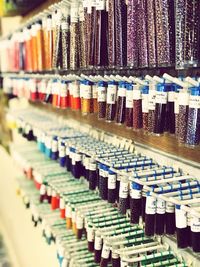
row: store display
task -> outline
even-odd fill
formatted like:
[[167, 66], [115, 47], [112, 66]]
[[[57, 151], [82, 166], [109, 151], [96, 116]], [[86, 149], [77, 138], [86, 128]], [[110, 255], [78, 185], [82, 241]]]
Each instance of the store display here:
[[[195, 256], [199, 253], [200, 219], [199, 210], [200, 186], [198, 174], [190, 161], [188, 170], [182, 169], [187, 159], [174, 160], [187, 153], [188, 149], [194, 157], [200, 146], [200, 79], [197, 71], [178, 70], [193, 67], [198, 67], [200, 58], [199, 44], [199, 4], [197, 0], [159, 0], [155, 1], [137, 0], [127, 0], [69, 1], [61, 0], [27, 21], [16, 30], [0, 40], [0, 67], [2, 78], [3, 92], [10, 96], [17, 97], [16, 101], [24, 101], [23, 108], [13, 109], [11, 104], [7, 114], [8, 125], [13, 125], [13, 134], [22, 139], [22, 144], [13, 143], [10, 147], [11, 156], [23, 173], [22, 177], [17, 178], [20, 193], [26, 208], [30, 208], [32, 222], [35, 228], [41, 223], [42, 235], [48, 244], [55, 243], [58, 262], [60, 267], [79, 266], [87, 267], [179, 266], [191, 266], [186, 256], [181, 257], [171, 242], [181, 249], [189, 248]], [[177, 153], [173, 155], [158, 152], [158, 159], [155, 155], [158, 147], [164, 152]], [[156, 144], [152, 149], [148, 144]], [[176, 147], [172, 144], [176, 140]]]

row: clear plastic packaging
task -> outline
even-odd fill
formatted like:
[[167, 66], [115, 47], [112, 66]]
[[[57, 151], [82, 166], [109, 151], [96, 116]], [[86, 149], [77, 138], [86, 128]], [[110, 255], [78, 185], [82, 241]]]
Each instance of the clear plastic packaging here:
[[125, 119], [125, 123], [127, 128], [132, 128], [133, 124], [133, 88], [132, 84], [128, 84], [127, 82], [126, 87], [126, 102]]
[[144, 86], [142, 89], [142, 121], [143, 129], [144, 131], [148, 131], [148, 114], [149, 110], [148, 109], [149, 105], [148, 101], [149, 97], [148, 96], [149, 92], [149, 88], [148, 86]]
[[142, 100], [141, 89], [139, 85], [134, 85], [133, 88], [133, 129], [137, 130], [142, 128]]
[[126, 97], [126, 83], [124, 82], [119, 82], [118, 87], [117, 103], [116, 118], [116, 123], [122, 124], [123, 122], [124, 124], [125, 118], [125, 113]]
[[98, 103], [98, 118], [100, 119], [104, 119], [106, 115], [106, 104], [107, 94], [106, 83], [102, 81], [98, 82], [98, 89], [97, 87], [98, 93], [98, 99], [97, 97]]
[[107, 90], [107, 94], [106, 115], [106, 120], [109, 122], [113, 121], [115, 119], [116, 111], [116, 107], [117, 91], [117, 83], [113, 81], [109, 81], [108, 84]]
[[195, 87], [190, 89], [191, 90], [190, 92], [189, 107], [188, 114], [187, 129], [186, 144], [192, 146], [199, 145], [200, 139], [200, 89]]

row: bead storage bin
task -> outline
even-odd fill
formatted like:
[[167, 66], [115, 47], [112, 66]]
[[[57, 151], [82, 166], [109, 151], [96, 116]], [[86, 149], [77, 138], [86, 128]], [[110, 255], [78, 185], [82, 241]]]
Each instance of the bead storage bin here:
[[[71, 196], [81, 193], [81, 197], [77, 197], [77, 203], [85, 203], [98, 201], [100, 204], [103, 198], [105, 204], [111, 203], [115, 203], [116, 209], [115, 213], [117, 217], [130, 212], [130, 217], [127, 222], [135, 225], [142, 222], [142, 214], [144, 213], [145, 228], [144, 230], [145, 236], [153, 237], [155, 235], [172, 235], [176, 232], [178, 238], [177, 242], [179, 247], [184, 247], [191, 246], [194, 251], [198, 252], [198, 245], [195, 238], [195, 231], [193, 225], [190, 231], [191, 225], [185, 227], [180, 226], [176, 219], [176, 206], [183, 208], [183, 213], [189, 216], [193, 210], [192, 204], [198, 203], [199, 182], [193, 177], [177, 171], [173, 168], [159, 165], [150, 158], [136, 154], [127, 150], [102, 141], [97, 142], [94, 138], [86, 135], [82, 136], [75, 132], [75, 138], [73, 138], [73, 130], [70, 128], [63, 130], [62, 144], [70, 148], [70, 155], [72, 162], [74, 158], [74, 153], [81, 155], [81, 165], [77, 165], [78, 169], [82, 171], [79, 180], [72, 178], [75, 177], [72, 165], [69, 169], [73, 176], [69, 181], [65, 176], [66, 170], [62, 167], [51, 167], [49, 156], [45, 158], [48, 164], [48, 168], [44, 166], [43, 176], [37, 174], [42, 171], [42, 167], [37, 171], [37, 164], [34, 173], [35, 177], [34, 180], [37, 188], [41, 188], [40, 195], [41, 193], [40, 201], [47, 199], [51, 204], [51, 208], [54, 210], [61, 207], [60, 215], [63, 219], [68, 213], [68, 227], [74, 227], [74, 232], [76, 232], [75, 223], [73, 224], [72, 210], [77, 207], [72, 200], [70, 207], [71, 213], [68, 208], [65, 212], [63, 201], [68, 196], [64, 192], [64, 184], [73, 186], [73, 192]], [[26, 111], [26, 119], [33, 123], [37, 116], [31, 109], [31, 113]], [[83, 170], [86, 166], [84, 162], [86, 156], [92, 166], [88, 165], [88, 176]], [[184, 243], [187, 232], [187, 238], [192, 235], [193, 243]], [[52, 179], [56, 172], [62, 176], [54, 183]], [[95, 190], [91, 198], [87, 188]], [[72, 137], [65, 138], [68, 130]], [[48, 189], [45, 193], [44, 186], [48, 185]], [[112, 198], [108, 197], [112, 188]], [[79, 231], [77, 236], [81, 236], [83, 232]], [[197, 212], [193, 217], [198, 218]], [[20, 115], [22, 119], [24, 110]], [[195, 223], [199, 219], [194, 219]], [[26, 166], [32, 165], [25, 163]], [[47, 124], [49, 128], [51, 124]], [[90, 250], [93, 250], [91, 246]], [[107, 258], [103, 259], [107, 261]]]

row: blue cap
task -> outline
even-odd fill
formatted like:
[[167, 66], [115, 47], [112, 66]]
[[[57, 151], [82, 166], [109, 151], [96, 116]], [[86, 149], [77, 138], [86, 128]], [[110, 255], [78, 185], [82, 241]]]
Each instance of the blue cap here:
[[149, 86], [145, 85], [142, 89], [142, 94], [148, 94], [149, 92]]
[[166, 84], [162, 83], [161, 83], [157, 84], [157, 86], [156, 91], [163, 92], [167, 92], [167, 88]]
[[117, 82], [115, 81], [108, 81], [108, 85], [117, 85]]
[[100, 81], [96, 84], [98, 84], [98, 87], [106, 87], [107, 83], [103, 81]]
[[193, 96], [200, 96], [200, 88], [198, 87], [193, 87], [191, 88], [190, 89], [190, 94]]

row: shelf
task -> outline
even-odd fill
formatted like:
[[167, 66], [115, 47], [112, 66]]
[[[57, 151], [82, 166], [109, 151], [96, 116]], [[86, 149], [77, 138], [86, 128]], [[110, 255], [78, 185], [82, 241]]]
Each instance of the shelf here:
[[164, 136], [157, 136], [149, 135], [145, 133], [141, 130], [142, 131], [134, 131], [131, 129], [126, 129], [124, 125], [117, 125], [115, 122], [109, 123], [103, 120], [98, 120], [97, 115], [95, 114], [83, 115], [78, 111], [73, 111], [69, 109], [65, 110], [54, 108], [49, 104], [37, 103], [32, 103], [30, 104], [41, 109], [49, 110], [50, 112], [54, 112], [67, 118], [71, 118], [76, 120], [90, 125], [96, 128], [127, 138], [142, 144], [147, 145], [154, 148], [176, 156], [182, 158], [199, 163], [200, 163], [200, 146], [193, 148], [187, 147], [178, 143], [174, 136], [167, 134], [162, 135]]
[[60, 70], [42, 71], [30, 72], [26, 71], [12, 72], [2, 72], [1, 75], [8, 75], [12, 76], [17, 75], [25, 75], [23, 74], [32, 75], [38, 74], [41, 75], [62, 75], [60, 76], [71, 74], [82, 75], [80, 74], [91, 75], [109, 75], [113, 74], [114, 75], [116, 74], [124, 76], [144, 76], [148, 74], [148, 75], [152, 76], [154, 75], [161, 76], [165, 73], [167, 73], [172, 76], [178, 77], [180, 76], [184, 77], [191, 76], [195, 76], [199, 77], [200, 75], [200, 67], [183, 69], [176, 69], [174, 66], [149, 68], [145, 68], [123, 67], [114, 67], [116, 68], [108, 67], [102, 67], [98, 66], [100, 67], [94, 67], [82, 68], [71, 70]]

